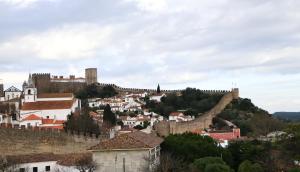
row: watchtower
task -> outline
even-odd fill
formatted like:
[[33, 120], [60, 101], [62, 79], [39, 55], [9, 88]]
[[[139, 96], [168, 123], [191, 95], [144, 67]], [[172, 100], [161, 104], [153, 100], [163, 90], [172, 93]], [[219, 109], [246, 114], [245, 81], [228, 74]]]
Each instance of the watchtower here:
[[239, 99], [239, 88], [233, 88], [232, 90], [232, 94], [234, 99]]
[[85, 74], [86, 84], [89, 85], [99, 82], [97, 80], [97, 68], [88, 68], [86, 69], [85, 70]]

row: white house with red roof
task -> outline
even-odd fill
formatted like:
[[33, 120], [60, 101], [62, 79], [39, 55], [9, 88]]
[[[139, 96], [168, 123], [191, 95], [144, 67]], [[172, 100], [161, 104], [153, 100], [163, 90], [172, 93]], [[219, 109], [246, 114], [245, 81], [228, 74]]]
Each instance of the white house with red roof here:
[[73, 113], [81, 107], [79, 99], [74, 98], [74, 95], [70, 93], [52, 93], [35, 95], [35, 94], [34, 90], [25, 89], [25, 94], [22, 106], [20, 112], [21, 119], [29, 114], [35, 114], [45, 119], [63, 120], [67, 120], [67, 116]]
[[187, 116], [183, 114], [185, 113], [181, 112], [174, 112], [170, 113], [169, 117], [169, 121], [174, 121], [179, 122], [186, 121], [190, 121], [194, 119], [192, 116]]
[[28, 84], [23, 85], [24, 93], [24, 99], [22, 99], [22, 106], [20, 112], [21, 120], [31, 114], [34, 114], [44, 119], [63, 120], [67, 120], [68, 115], [75, 112], [75, 111], [80, 109], [81, 105], [80, 100], [75, 98], [73, 94], [71, 93], [56, 93], [38, 94], [38, 90], [33, 86], [33, 82], [30, 74], [28, 81]]
[[48, 128], [54, 129], [58, 129], [62, 130], [63, 129], [63, 125], [65, 121], [65, 120], [46, 119], [43, 119], [43, 118], [39, 116], [34, 114], [29, 114], [31, 115], [28, 115], [21, 120], [19, 124], [21, 128], [22, 127], [27, 128], [31, 127]]
[[161, 102], [161, 98], [165, 97], [167, 95], [164, 93], [156, 93], [158, 94], [151, 95], [149, 98], [150, 100], [158, 102]]
[[42, 119], [41, 117], [34, 114], [31, 114], [27, 116], [22, 119], [19, 124], [20, 126], [24, 126], [25, 128], [34, 127], [39, 127], [42, 123]]

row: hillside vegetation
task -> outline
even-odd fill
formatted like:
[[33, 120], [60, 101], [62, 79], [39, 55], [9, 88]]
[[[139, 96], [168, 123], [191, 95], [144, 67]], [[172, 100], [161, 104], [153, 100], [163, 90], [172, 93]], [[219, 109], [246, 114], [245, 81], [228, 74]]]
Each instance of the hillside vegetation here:
[[171, 112], [182, 110], [184, 111], [185, 115], [189, 115], [196, 116], [209, 110], [215, 106], [223, 96], [222, 94], [214, 95], [208, 94], [198, 89], [192, 88], [188, 88], [181, 92], [181, 95], [176, 95], [175, 93], [171, 94], [169, 94], [165, 97], [162, 98], [160, 103], [156, 103], [155, 101], [146, 100], [146, 107], [153, 111], [166, 117], [168, 117]]
[[[281, 121], [275, 118], [270, 114], [266, 111], [256, 106], [252, 103], [250, 99], [245, 99], [241, 98], [237, 100], [234, 100], [227, 106], [223, 112], [218, 115], [218, 117], [232, 122], [236, 125], [241, 128], [241, 134], [245, 136], [245, 135], [252, 136], [264, 135], [270, 132], [283, 129], [283, 128], [285, 124]], [[219, 125], [221, 124], [216, 124]]]

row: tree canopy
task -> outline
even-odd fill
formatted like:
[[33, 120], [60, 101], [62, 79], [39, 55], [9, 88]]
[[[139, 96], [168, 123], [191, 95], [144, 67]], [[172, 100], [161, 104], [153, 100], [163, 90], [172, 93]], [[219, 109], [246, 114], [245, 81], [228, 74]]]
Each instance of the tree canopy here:
[[168, 117], [171, 112], [181, 110], [186, 110], [186, 115], [191, 115], [196, 116], [200, 113], [203, 113], [209, 110], [215, 106], [219, 101], [223, 95], [213, 95], [207, 94], [202, 91], [198, 89], [192, 88], [187, 88], [186, 90], [182, 91], [180, 96], [174, 93], [170, 94], [169, 94], [165, 97], [162, 98], [160, 103], [158, 103], [154, 101], [147, 100], [146, 103], [146, 107], [151, 109], [153, 111], [162, 115], [166, 117]]
[[80, 99], [95, 98], [105, 98], [112, 97], [118, 94], [114, 87], [110, 86], [99, 87], [98, 85], [94, 84], [86, 86], [84, 88], [80, 90], [76, 93], [76, 97]]
[[257, 163], [254, 163], [254, 164], [247, 160], [243, 162], [242, 162], [239, 167], [238, 170], [238, 172], [262, 172], [264, 171], [262, 167]]
[[212, 139], [211, 137], [198, 135], [199, 134], [186, 133], [182, 134], [171, 135], [167, 137], [162, 145], [162, 147], [165, 151], [170, 153], [177, 157], [182, 159], [187, 162], [192, 162], [196, 159], [197, 159], [210, 156], [216, 157], [220, 157], [222, 155], [224, 159], [225, 159], [229, 162], [231, 158], [231, 156], [229, 152], [222, 148], [218, 146], [217, 142]]
[[111, 110], [111, 108], [109, 104], [107, 104], [104, 109], [103, 118], [103, 122], [104, 122], [113, 126], [115, 126], [117, 122], [116, 116]]
[[94, 121], [91, 116], [87, 113], [83, 113], [82, 115], [77, 115], [77, 116], [73, 114], [69, 115], [68, 118], [67, 122], [65, 124], [64, 128], [65, 130], [69, 130], [73, 131], [89, 133], [96, 134], [100, 134], [100, 130], [99, 127]]

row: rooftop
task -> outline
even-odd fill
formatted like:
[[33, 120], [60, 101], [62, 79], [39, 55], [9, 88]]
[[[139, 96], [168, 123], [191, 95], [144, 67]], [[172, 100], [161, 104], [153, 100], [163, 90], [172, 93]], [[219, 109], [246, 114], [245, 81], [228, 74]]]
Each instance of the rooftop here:
[[22, 110], [44, 110], [61, 109], [69, 109], [73, 106], [74, 100], [66, 100], [64, 101], [46, 101], [28, 102], [24, 103], [21, 109]]
[[42, 153], [40, 154], [34, 154], [24, 155], [8, 156], [6, 157], [8, 162], [11, 164], [22, 164], [29, 163], [42, 162], [57, 161], [58, 163], [59, 164], [65, 166], [73, 166], [77, 164], [78, 164], [78, 162], [83, 160], [86, 162], [91, 161], [92, 159], [92, 155], [88, 153], [72, 154], [60, 154], [46, 153]]
[[71, 98], [73, 97], [73, 93], [41, 93], [43, 94], [38, 94], [38, 98]]

